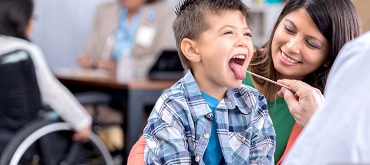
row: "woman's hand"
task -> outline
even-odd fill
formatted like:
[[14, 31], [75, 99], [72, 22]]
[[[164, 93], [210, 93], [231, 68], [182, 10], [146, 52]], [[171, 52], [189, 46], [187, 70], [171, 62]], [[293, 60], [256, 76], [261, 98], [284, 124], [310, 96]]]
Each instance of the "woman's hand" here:
[[98, 62], [98, 68], [101, 69], [102, 69], [114, 72], [116, 69], [116, 65], [117, 65], [115, 61], [109, 60], [102, 60]]
[[278, 96], [283, 97], [288, 105], [290, 112], [296, 121], [298, 125], [302, 128], [306, 125], [312, 116], [315, 112], [322, 104], [324, 100], [324, 96], [322, 95], [321, 91], [301, 81], [297, 80], [290, 80], [285, 79], [281, 80], [278, 80], [278, 82], [287, 86], [292, 90], [282, 87], [278, 92]]
[[78, 62], [79, 66], [81, 66], [83, 68], [90, 69], [95, 68], [95, 64], [96, 65], [94, 60], [89, 56], [82, 56], [78, 58]]
[[89, 141], [89, 137], [92, 132], [92, 130], [91, 126], [89, 126], [79, 131], [77, 131], [73, 134], [72, 138], [75, 142], [76, 141], [84, 142], [84, 143]]

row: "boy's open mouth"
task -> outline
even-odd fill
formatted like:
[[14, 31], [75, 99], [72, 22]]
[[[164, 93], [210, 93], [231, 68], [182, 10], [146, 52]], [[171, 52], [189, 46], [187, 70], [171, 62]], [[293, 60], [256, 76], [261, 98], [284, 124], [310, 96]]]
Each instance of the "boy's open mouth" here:
[[242, 80], [244, 79], [246, 74], [245, 73], [244, 69], [243, 68], [244, 63], [247, 56], [248, 55], [243, 54], [239, 54], [234, 56], [230, 59], [229, 64], [230, 69], [234, 72], [236, 80], [237, 79]]

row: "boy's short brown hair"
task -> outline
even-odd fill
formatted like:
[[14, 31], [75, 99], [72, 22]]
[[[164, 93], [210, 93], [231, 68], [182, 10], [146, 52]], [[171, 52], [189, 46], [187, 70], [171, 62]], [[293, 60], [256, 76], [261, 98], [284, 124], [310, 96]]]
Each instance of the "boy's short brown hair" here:
[[192, 40], [196, 40], [200, 37], [201, 33], [207, 30], [210, 26], [205, 17], [206, 13], [216, 14], [218, 15], [225, 11], [240, 11], [244, 16], [248, 22], [250, 18], [251, 14], [250, 8], [249, 8], [240, 0], [182, 0], [176, 8], [175, 12], [177, 16], [173, 24], [173, 30], [176, 42], [177, 50], [183, 66], [186, 70], [190, 68], [189, 60], [185, 57], [181, 50], [181, 43], [184, 38], [187, 38]]

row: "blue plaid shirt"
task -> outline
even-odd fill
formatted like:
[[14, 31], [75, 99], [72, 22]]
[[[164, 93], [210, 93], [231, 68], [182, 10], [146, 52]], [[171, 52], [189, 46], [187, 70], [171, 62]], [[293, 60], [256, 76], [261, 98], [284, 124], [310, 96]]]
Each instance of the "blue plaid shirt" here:
[[203, 97], [200, 90], [190, 70], [186, 75], [175, 84], [159, 98], [148, 120], [148, 123], [144, 129], [144, 136], [146, 140], [145, 155], [144, 155], [146, 164], [204, 164], [203, 158], [211, 133], [212, 124], [211, 120], [216, 120], [217, 126], [217, 131], [224, 159], [227, 164], [264, 164], [262, 165], [274, 164], [273, 156], [275, 149], [275, 132], [270, 118], [268, 114], [266, 101], [264, 96], [252, 87], [242, 85], [238, 88], [227, 90], [225, 99], [221, 100], [215, 111], [214, 117]]

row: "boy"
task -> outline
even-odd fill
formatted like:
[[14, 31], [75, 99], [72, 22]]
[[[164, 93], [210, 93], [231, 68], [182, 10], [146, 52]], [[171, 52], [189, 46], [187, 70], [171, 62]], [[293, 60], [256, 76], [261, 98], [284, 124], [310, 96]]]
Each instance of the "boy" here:
[[253, 54], [253, 47], [251, 35], [247, 22], [250, 16], [250, 10], [239, 0], [184, 0], [176, 9], [177, 16], [174, 22], [173, 26], [178, 52], [184, 68], [188, 70], [187, 74], [162, 95], [157, 102], [149, 118], [144, 131], [144, 136], [146, 140], [145, 155], [146, 164], [265, 164], [274, 164], [273, 155], [275, 148], [275, 132], [270, 118], [268, 114], [265, 97], [253, 88], [240, 84], [245, 77], [245, 71]]

